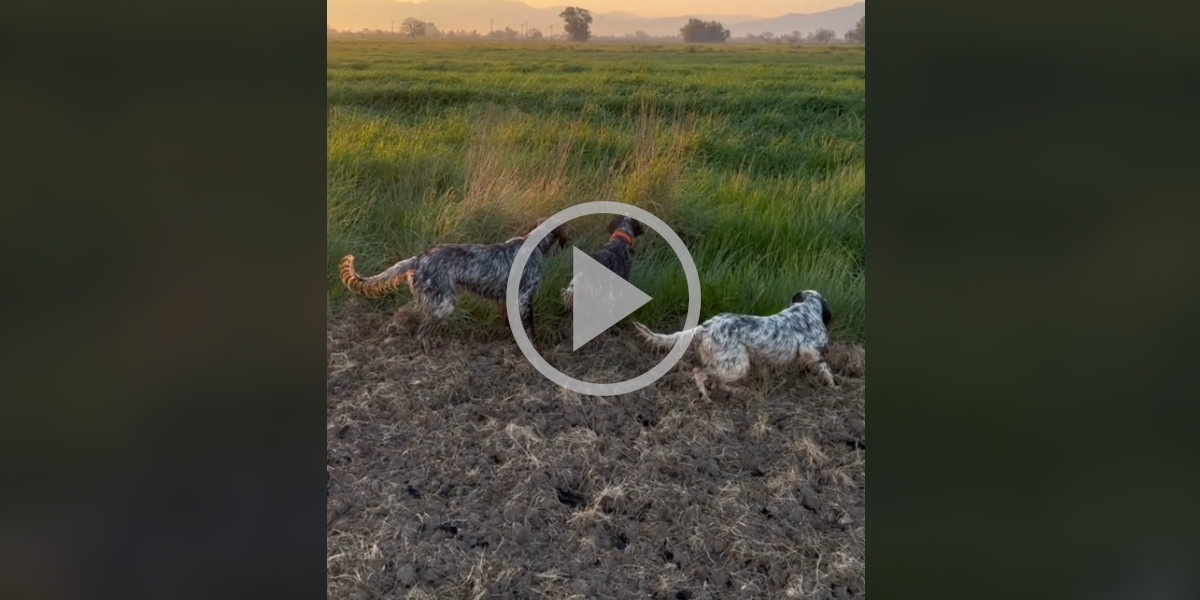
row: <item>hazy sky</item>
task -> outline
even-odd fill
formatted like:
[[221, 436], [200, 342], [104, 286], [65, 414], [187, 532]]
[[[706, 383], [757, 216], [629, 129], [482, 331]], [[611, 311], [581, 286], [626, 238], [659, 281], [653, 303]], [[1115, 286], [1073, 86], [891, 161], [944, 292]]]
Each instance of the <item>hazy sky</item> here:
[[689, 14], [711, 14], [744, 15], [759, 17], [774, 17], [790, 13], [812, 13], [854, 4], [856, 0], [656, 0], [524, 0], [526, 4], [538, 8], [568, 5], [582, 6], [592, 12], [603, 12], [622, 11], [645, 17], [662, 17]]

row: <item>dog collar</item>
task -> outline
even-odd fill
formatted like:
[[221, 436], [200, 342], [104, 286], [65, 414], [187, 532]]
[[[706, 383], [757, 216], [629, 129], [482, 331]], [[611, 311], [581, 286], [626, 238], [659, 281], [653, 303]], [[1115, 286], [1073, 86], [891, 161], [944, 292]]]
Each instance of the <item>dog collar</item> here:
[[610, 239], [614, 239], [619, 238], [624, 240], [631, 248], [634, 244], [633, 239], [629, 234], [623, 231], [617, 231], [612, 232]]

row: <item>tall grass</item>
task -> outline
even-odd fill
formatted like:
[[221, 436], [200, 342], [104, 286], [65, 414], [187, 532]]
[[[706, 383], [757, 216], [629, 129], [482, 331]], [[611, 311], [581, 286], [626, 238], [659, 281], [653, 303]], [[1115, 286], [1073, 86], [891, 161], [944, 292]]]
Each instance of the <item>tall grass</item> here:
[[[862, 48], [740, 48], [712, 46], [690, 53], [681, 46], [454, 44], [330, 40], [328, 57], [328, 287], [334, 309], [346, 294], [335, 274], [340, 257], [353, 252], [361, 272], [376, 272], [437, 242], [500, 241], [526, 231], [537, 219], [583, 201], [614, 200], [645, 208], [665, 220], [688, 245], [702, 281], [702, 318], [721, 312], [773, 313], [801, 289], [819, 289], [833, 305], [835, 336], [865, 341], [864, 147], [865, 127], [864, 57]], [[687, 306], [687, 290], [682, 268], [666, 243], [652, 232], [640, 239], [632, 282], [654, 298], [633, 317], [663, 329], [679, 327]], [[568, 317], [554, 293], [570, 278], [570, 252], [551, 257], [538, 307], [543, 322]], [[586, 251], [605, 241], [607, 218], [596, 214], [569, 223], [574, 245]], [[497, 311], [469, 299], [452, 320], [498, 323]], [[389, 308], [409, 300], [405, 291], [380, 305]]]

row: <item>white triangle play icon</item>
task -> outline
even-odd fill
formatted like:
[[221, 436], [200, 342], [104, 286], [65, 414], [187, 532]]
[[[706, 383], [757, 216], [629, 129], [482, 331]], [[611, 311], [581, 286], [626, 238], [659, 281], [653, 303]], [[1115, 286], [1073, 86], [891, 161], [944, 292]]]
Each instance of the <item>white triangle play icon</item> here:
[[573, 270], [574, 292], [573, 307], [573, 352], [651, 300], [652, 298], [577, 248], [573, 248]]

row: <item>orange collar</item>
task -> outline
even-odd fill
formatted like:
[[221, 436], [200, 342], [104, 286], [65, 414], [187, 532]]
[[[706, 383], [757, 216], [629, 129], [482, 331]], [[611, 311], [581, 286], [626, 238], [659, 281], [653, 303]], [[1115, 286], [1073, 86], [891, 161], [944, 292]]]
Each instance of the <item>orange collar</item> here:
[[623, 231], [617, 230], [612, 233], [610, 239], [614, 239], [618, 238], [623, 239], [631, 248], [633, 245], [633, 240], [631, 236], [627, 233]]

